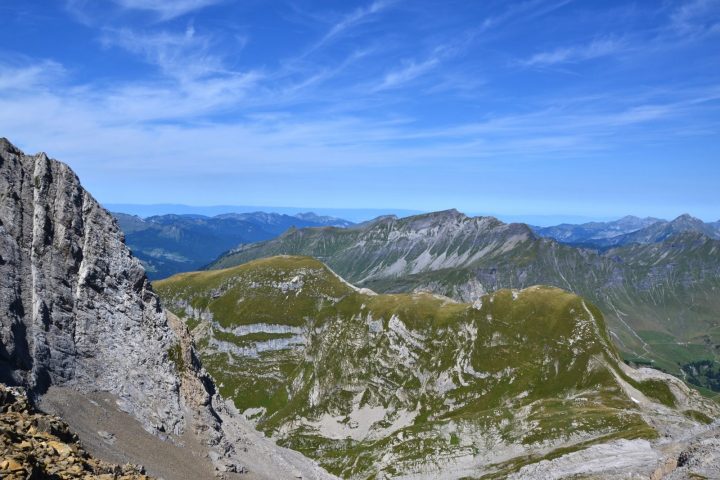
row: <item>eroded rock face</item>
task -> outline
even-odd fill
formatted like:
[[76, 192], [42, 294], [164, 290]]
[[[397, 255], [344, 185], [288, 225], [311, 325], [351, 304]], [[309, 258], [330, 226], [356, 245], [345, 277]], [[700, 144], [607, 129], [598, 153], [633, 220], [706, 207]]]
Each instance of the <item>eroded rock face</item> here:
[[[258, 478], [334, 478], [313, 462], [266, 439], [227, 406], [197, 358], [187, 329], [175, 318], [166, 314], [152, 289], [140, 261], [132, 256], [113, 217], [94, 200], [68, 166], [42, 154], [28, 156], [0, 137], [0, 312], [5, 312], [0, 317], [0, 383], [25, 387], [31, 399], [42, 395], [50, 385], [66, 387], [81, 393], [100, 391], [112, 394], [121, 408], [136, 417], [146, 430], [174, 441], [179, 438], [171, 434], [190, 433], [198, 437], [219, 478], [233, 478], [249, 469]], [[22, 463], [5, 464], [0, 451], [0, 477], [23, 478], [40, 467]], [[123, 478], [123, 471], [112, 470], [110, 478]], [[41, 453], [48, 450], [40, 443]]]
[[79, 479], [94, 478], [112, 480], [151, 480], [143, 472], [142, 467], [131, 465], [118, 466], [99, 461], [89, 456], [79, 443], [77, 438], [60, 419], [34, 411], [21, 388], [10, 388], [0, 385], [0, 478], [11, 480], [19, 480], [31, 478], [50, 478]]
[[0, 382], [26, 386], [31, 394], [41, 394], [50, 385], [69, 385], [81, 391], [96, 390], [111, 392], [120, 398], [121, 407], [136, 416], [149, 431], [179, 433], [184, 426], [179, 393], [180, 380], [168, 353], [178, 340], [168, 326], [166, 317], [139, 261], [132, 256], [115, 221], [81, 185], [77, 177], [68, 166], [42, 154], [27, 156], [4, 139], [0, 139], [0, 311], [6, 312], [0, 319]]

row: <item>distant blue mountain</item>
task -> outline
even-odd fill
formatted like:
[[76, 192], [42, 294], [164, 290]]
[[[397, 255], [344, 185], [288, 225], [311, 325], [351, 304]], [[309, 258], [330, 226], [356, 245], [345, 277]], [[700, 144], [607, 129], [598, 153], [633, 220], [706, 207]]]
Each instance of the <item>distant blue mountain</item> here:
[[708, 223], [687, 214], [683, 214], [671, 221], [649, 217], [643, 218], [628, 216], [609, 222], [592, 222], [580, 224], [562, 224], [549, 227], [531, 227], [538, 236], [552, 238], [562, 243], [578, 246], [604, 249], [633, 244], [649, 244], [661, 242], [675, 234], [687, 232], [699, 233], [709, 238], [720, 239], [720, 222]]
[[120, 212], [138, 216], [143, 218], [154, 216], [173, 214], [180, 215], [201, 215], [211, 217], [223, 214], [262, 212], [282, 214], [293, 216], [311, 211], [320, 216], [327, 216], [345, 219], [355, 223], [369, 220], [384, 215], [395, 215], [402, 217], [419, 214], [421, 210], [393, 209], [364, 209], [342, 208], [305, 208], [287, 207], [219, 205], [211, 206], [193, 206], [178, 204], [123, 204], [105, 203], [104, 207], [112, 212]]
[[311, 212], [300, 213], [294, 216], [276, 213], [258, 212], [248, 213], [227, 213], [211, 217], [195, 213], [155, 215], [145, 218], [125, 213], [113, 213], [125, 235], [126, 243], [137, 257], [143, 262], [151, 279], [164, 278], [180, 272], [196, 270], [211, 262], [224, 252], [243, 243], [250, 243], [274, 238], [292, 227], [321, 227], [325, 226], [346, 227], [352, 226], [353, 222], [329, 216], [321, 216]]

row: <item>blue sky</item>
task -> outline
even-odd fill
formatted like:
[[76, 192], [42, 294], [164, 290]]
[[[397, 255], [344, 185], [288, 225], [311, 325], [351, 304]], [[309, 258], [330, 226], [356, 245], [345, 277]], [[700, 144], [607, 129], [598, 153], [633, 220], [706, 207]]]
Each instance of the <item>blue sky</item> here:
[[53, 0], [20, 2], [1, 0], [0, 5], [0, 133], [30, 153], [42, 150], [70, 164], [97, 199], [109, 203], [148, 203], [221, 204], [437, 210], [454, 207], [467, 212], [506, 215], [570, 215], [608, 217], [632, 214], [670, 217], [687, 211], [707, 220], [720, 219], [720, 0], [576, 1], [565, 0], [483, 1], [367, 0], [363, 1], [153, 0]]

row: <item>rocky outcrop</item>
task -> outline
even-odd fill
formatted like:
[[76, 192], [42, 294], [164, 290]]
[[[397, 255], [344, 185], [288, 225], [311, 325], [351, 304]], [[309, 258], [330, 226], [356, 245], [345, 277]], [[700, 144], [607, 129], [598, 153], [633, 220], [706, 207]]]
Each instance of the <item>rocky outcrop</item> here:
[[79, 180], [67, 165], [50, 159], [43, 153], [32, 156], [25, 155], [6, 140], [0, 139], [0, 310], [8, 313], [0, 319], [0, 382], [27, 386], [32, 395], [42, 394], [50, 385], [70, 385], [81, 391], [96, 390], [111, 392], [119, 398], [123, 408], [138, 418], [149, 431], [179, 433], [184, 426], [179, 394], [180, 380], [168, 354], [176, 340], [142, 267], [129, 251], [115, 221], [81, 185]]
[[[120, 408], [138, 420], [145, 430], [180, 445], [189, 433], [202, 447], [203, 455], [211, 460], [217, 474], [228, 478], [250, 470], [256, 478], [333, 478], [313, 462], [296, 453], [280, 448], [254, 430], [218, 395], [213, 381], [199, 362], [186, 328], [164, 311], [147, 278], [141, 263], [132, 255], [114, 218], [84, 189], [70, 167], [41, 153], [30, 157], [0, 137], [0, 310], [7, 313], [0, 318], [0, 383], [24, 387], [31, 400], [41, 397], [52, 385], [84, 396], [92, 392], [106, 392]], [[12, 469], [18, 466], [14, 463], [3, 466]]]
[[666, 477], [660, 477], [669, 480], [679, 480], [689, 478], [716, 478], [720, 477], [720, 426], [710, 430], [706, 434], [693, 439], [678, 456], [675, 469]]
[[109, 464], [90, 457], [64, 422], [57, 418], [37, 412], [33, 409], [21, 388], [10, 388], [0, 385], [0, 477], [9, 480], [19, 480], [41, 478], [81, 479], [94, 478], [110, 480], [151, 480], [148, 476], [144, 475], [141, 467], [127, 464], [123, 466]]

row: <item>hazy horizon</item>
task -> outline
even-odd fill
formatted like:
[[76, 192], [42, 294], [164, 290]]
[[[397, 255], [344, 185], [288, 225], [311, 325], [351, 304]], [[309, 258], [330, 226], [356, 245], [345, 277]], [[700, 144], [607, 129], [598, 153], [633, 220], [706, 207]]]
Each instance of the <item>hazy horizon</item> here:
[[[423, 214], [447, 209], [430, 210], [426, 211], [394, 208], [374, 209], [353, 208], [299, 207], [259, 205], [192, 205], [165, 203], [153, 204], [121, 204], [105, 203], [105, 207], [112, 212], [125, 213], [139, 216], [143, 218], [157, 215], [174, 214], [192, 214], [208, 216], [213, 216], [228, 213], [242, 213], [265, 212], [291, 215], [310, 212], [320, 215], [326, 215], [340, 218], [358, 223], [376, 218], [382, 215], [395, 215], [402, 218], [407, 216]], [[626, 216], [647, 217], [653, 217], [648, 215], [641, 216], [630, 213], [626, 215], [603, 217], [592, 217], [551, 213], [539, 215], [506, 214], [488, 211], [465, 211], [456, 209], [468, 216], [493, 216], [508, 223], [515, 222], [525, 223], [536, 226], [551, 226], [564, 223], [573, 224], [614, 221]], [[718, 219], [696, 217], [706, 222], [714, 222]], [[675, 217], [655, 217], [661, 220], [673, 220]], [[683, 212], [694, 216], [693, 212]]]

